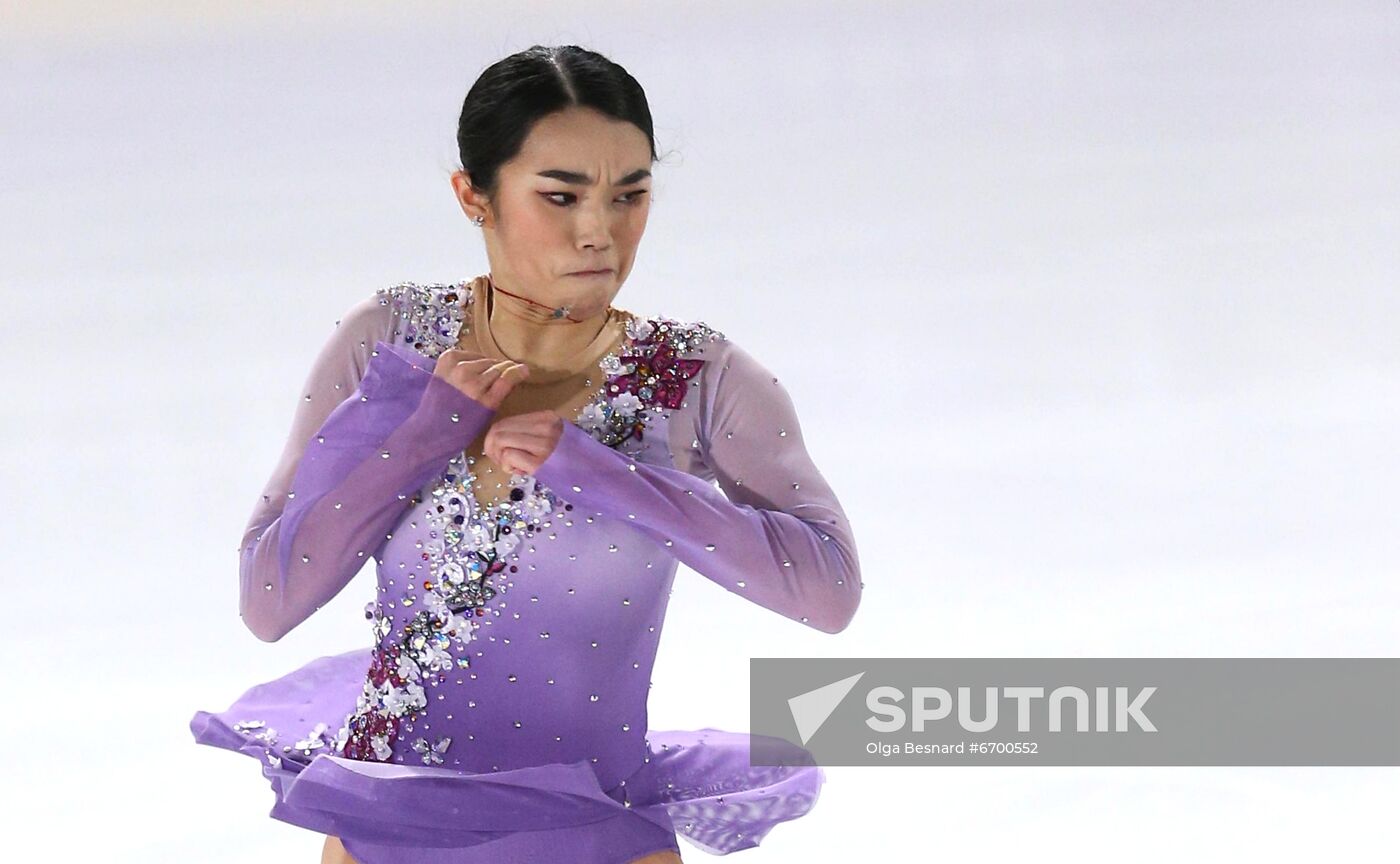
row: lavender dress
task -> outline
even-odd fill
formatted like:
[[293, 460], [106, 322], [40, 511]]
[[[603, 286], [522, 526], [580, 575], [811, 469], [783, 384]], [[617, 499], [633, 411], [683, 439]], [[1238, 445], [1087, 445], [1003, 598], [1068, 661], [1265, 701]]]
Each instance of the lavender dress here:
[[678, 561], [749, 601], [827, 633], [843, 630], [858, 606], [861, 588], [857, 550], [843, 508], [806, 453], [792, 401], [776, 378], [745, 351], [706, 324], [633, 317], [624, 344], [599, 363], [606, 382], [535, 475], [512, 476], [510, 498], [486, 509], [471, 495], [471, 459], [462, 451], [491, 424], [496, 414], [432, 373], [435, 356], [456, 343], [474, 302], [466, 284], [404, 284], [379, 290], [350, 309], [314, 362], [283, 456], [251, 519], [241, 547], [241, 616], [264, 641], [277, 640], [342, 590], [370, 557], [376, 561], [378, 596], [366, 608], [374, 647], [318, 659], [243, 694], [225, 712], [196, 712], [190, 725], [197, 741], [254, 756], [276, 793], [272, 817], [338, 837], [362, 864], [432, 861], [447, 864], [620, 864], [686, 840], [715, 855], [755, 846], [776, 825], [809, 812], [825, 778], [815, 764], [751, 767], [747, 733], [649, 730], [648, 685]]

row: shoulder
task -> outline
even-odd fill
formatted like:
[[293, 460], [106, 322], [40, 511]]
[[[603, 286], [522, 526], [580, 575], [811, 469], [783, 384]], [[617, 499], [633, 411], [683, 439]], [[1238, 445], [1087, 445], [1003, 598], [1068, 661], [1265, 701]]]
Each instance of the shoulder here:
[[391, 324], [386, 341], [391, 344], [407, 346], [429, 357], [436, 357], [443, 351], [456, 345], [472, 299], [467, 283], [421, 283], [406, 281], [377, 289], [374, 296], [376, 301], [387, 308]]
[[680, 437], [669, 439], [674, 453], [690, 454], [690, 444], [705, 450], [716, 429], [731, 429], [737, 418], [757, 413], [771, 417], [783, 417], [794, 413], [791, 397], [772, 370], [716, 325], [704, 320], [683, 320], [665, 316], [636, 317], [627, 324], [633, 353], [620, 358], [619, 376], [609, 379], [610, 385], [636, 395], [638, 405], [687, 410], [671, 419], [688, 418], [684, 424], [674, 427]]
[[624, 311], [627, 338], [620, 357], [610, 359], [610, 380], [627, 385], [626, 389], [638, 394], [643, 401], [671, 408], [679, 407], [685, 394], [703, 370], [722, 354], [727, 341], [723, 332], [703, 321], [690, 321], [660, 315], [644, 316]]
[[388, 341], [393, 328], [393, 309], [381, 295], [377, 292], [366, 296], [362, 296], [346, 307], [335, 321], [332, 334], [323, 350], [338, 354], [349, 353], [358, 357], [361, 363], [365, 361], [378, 340]]
[[713, 323], [702, 320], [687, 320], [664, 316], [634, 316], [628, 321], [629, 350], [616, 360], [610, 369], [609, 390], [614, 393], [625, 391], [636, 395], [639, 405], [676, 409], [690, 406], [702, 431], [716, 416], [721, 420], [742, 405], [767, 405], [776, 411], [792, 403], [778, 376], [761, 360]]
[[[713, 383], [724, 376], [724, 372], [738, 366], [743, 375], [767, 375], [767, 369], [748, 351], [723, 330], [705, 320], [685, 320], [662, 316], [643, 317], [635, 316], [627, 323], [632, 345], [645, 349], [642, 353], [663, 355], [663, 360], [672, 357], [693, 362], [692, 369]], [[737, 373], [728, 377], [743, 377]]]
[[671, 355], [687, 359], [704, 360], [719, 353], [728, 341], [724, 333], [715, 327], [702, 320], [684, 320], [661, 315], [644, 316], [624, 311], [629, 347], [636, 353]]
[[688, 379], [686, 389], [695, 396], [702, 410], [710, 410], [715, 404], [743, 400], [787, 399], [781, 383], [772, 369], [726, 332], [705, 321], [687, 321], [661, 317], [648, 319], [643, 326], [655, 328], [647, 341], [666, 348], [656, 348], [652, 364], [667, 377]]

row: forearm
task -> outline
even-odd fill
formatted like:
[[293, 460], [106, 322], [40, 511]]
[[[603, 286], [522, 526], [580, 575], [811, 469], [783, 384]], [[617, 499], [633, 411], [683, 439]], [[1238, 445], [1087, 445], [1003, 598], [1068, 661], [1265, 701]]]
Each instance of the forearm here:
[[663, 545], [674, 557], [713, 581], [759, 605], [831, 634], [844, 628], [857, 610], [861, 590], [858, 560], [848, 520], [822, 483], [801, 503], [783, 510], [763, 509], [735, 503], [708, 482], [680, 470], [641, 463], [598, 442], [575, 424], [566, 423], [557, 446], [535, 473], [536, 478], [572, 504], [627, 522]]
[[245, 538], [240, 558], [240, 612], [251, 631], [268, 642], [279, 638], [335, 596], [379, 549], [413, 495], [441, 471], [447, 461], [485, 431], [495, 413], [439, 378], [392, 355], [376, 359], [360, 388], [331, 414], [310, 442], [295, 475], [284, 511], [252, 537]]

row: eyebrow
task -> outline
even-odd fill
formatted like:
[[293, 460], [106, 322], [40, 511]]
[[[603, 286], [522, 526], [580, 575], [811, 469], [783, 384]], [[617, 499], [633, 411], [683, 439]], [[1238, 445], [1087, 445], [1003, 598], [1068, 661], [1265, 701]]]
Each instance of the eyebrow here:
[[[594, 182], [591, 177], [582, 173], [560, 169], [549, 169], [538, 172], [538, 176], [545, 177], [559, 180], [572, 185], [590, 185]], [[625, 176], [615, 185], [620, 186], [629, 185], [651, 176], [651, 172], [645, 167], [634, 171]]]

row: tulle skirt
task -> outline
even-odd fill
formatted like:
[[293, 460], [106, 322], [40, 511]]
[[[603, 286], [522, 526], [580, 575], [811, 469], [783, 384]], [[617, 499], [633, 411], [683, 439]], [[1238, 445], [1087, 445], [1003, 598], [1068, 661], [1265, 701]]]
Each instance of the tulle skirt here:
[[[404, 864], [431, 861], [437, 864], [621, 864], [662, 849], [678, 849], [677, 836], [715, 856], [758, 845], [775, 825], [805, 815], [815, 804], [826, 777], [804, 749], [770, 738], [762, 739], [766, 761], [782, 761], [781, 766], [750, 765], [751, 735], [707, 728], [694, 731], [648, 731], [648, 756], [624, 782], [605, 790], [588, 760], [477, 773], [442, 766], [371, 762], [337, 756], [331, 739], [354, 707], [371, 661], [369, 648], [316, 659], [280, 678], [252, 687], [223, 712], [196, 711], [190, 725], [196, 742], [239, 752], [257, 759], [275, 794], [271, 817], [339, 838], [360, 864]], [[330, 736], [323, 742], [280, 740], [276, 730], [306, 730], [324, 722]]]

